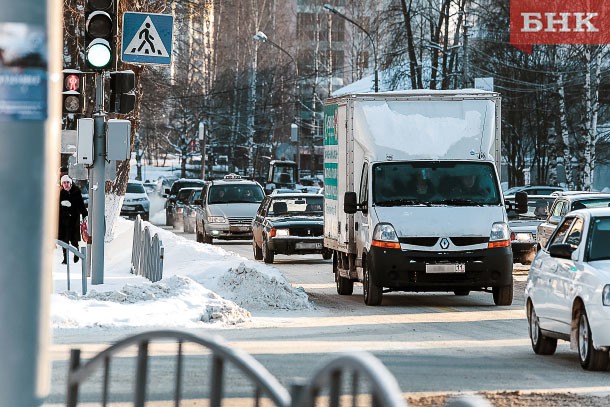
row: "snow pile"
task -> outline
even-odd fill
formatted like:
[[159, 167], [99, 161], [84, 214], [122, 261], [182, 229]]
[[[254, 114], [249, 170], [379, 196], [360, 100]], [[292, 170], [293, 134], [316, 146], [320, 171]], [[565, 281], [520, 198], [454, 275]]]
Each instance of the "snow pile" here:
[[283, 310], [310, 309], [307, 294], [301, 289], [295, 289], [277, 269], [245, 258], [216, 246], [194, 242], [145, 222], [147, 227], [162, 240], [165, 252], [163, 278], [160, 282], [152, 283], [143, 277], [130, 274], [131, 251], [134, 222], [119, 218], [114, 229], [115, 238], [105, 245], [104, 285], [89, 285], [89, 292], [84, 296], [80, 294], [80, 263], [71, 265], [71, 291], [67, 291], [66, 266], [60, 264], [62, 258], [61, 249], [56, 249], [54, 255], [54, 292], [51, 305], [52, 328], [115, 327], [150, 327], [157, 326], [183, 328], [201, 327], [203, 323], [221, 327], [250, 321], [252, 316], [249, 310]]

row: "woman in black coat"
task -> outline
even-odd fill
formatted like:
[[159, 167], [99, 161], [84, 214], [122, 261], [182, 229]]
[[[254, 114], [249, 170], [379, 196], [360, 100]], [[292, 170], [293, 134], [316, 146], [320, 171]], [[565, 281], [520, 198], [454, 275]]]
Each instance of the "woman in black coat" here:
[[[59, 199], [59, 216], [58, 239], [75, 247], [78, 248], [80, 239], [80, 215], [84, 218], [88, 215], [87, 207], [85, 207], [81, 192], [77, 186], [73, 184], [72, 179], [67, 175], [61, 176], [61, 187]], [[66, 264], [67, 260], [67, 250], [63, 249], [63, 259], [62, 264]], [[75, 255], [74, 262], [78, 261], [79, 257]]]

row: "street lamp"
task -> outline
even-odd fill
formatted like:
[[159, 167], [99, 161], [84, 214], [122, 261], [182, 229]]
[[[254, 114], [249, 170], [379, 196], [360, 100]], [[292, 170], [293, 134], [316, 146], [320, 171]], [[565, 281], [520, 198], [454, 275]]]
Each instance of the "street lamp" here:
[[374, 91], [377, 92], [379, 91], [378, 82], [378, 76], [377, 57], [375, 44], [369, 32], [366, 30], [359, 24], [345, 15], [341, 13], [329, 4], [324, 4], [323, 8], [344, 19], [351, 23], [357, 27], [365, 33], [370, 41], [373, 49], [374, 59]]
[[[295, 104], [295, 114], [297, 117], [299, 112], [298, 95], [298, 66], [296, 61], [292, 55], [282, 47], [280, 45], [269, 39], [267, 35], [263, 31], [258, 31], [253, 37], [254, 40], [259, 42], [268, 43], [278, 49], [289, 57], [291, 61], [294, 65], [295, 71], [294, 92]], [[300, 157], [299, 146], [298, 133], [296, 142], [297, 146], [297, 150], [296, 157], [297, 167], [300, 168]], [[296, 126], [296, 124], [291, 124], [291, 132]]]

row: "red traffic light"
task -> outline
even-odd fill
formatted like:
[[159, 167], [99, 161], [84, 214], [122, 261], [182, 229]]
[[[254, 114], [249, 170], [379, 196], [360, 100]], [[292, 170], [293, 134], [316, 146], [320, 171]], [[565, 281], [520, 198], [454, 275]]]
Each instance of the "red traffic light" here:
[[64, 81], [64, 90], [67, 91], [77, 91], [77, 93], [80, 89], [80, 75], [76, 74], [69, 74], [65, 76]]
[[63, 114], [82, 114], [83, 110], [84, 95], [83, 94], [83, 74], [81, 71], [74, 69], [65, 69], [63, 72], [63, 88], [62, 92], [63, 96], [62, 108]]

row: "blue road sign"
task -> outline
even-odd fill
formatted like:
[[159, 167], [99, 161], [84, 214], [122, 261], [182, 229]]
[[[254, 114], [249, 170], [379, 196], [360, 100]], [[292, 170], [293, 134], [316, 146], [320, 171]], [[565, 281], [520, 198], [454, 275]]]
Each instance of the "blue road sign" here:
[[173, 16], [166, 14], [145, 13], [131, 12], [124, 12], [123, 17], [122, 47], [121, 60], [126, 63], [167, 65], [171, 64], [173, 29]]

